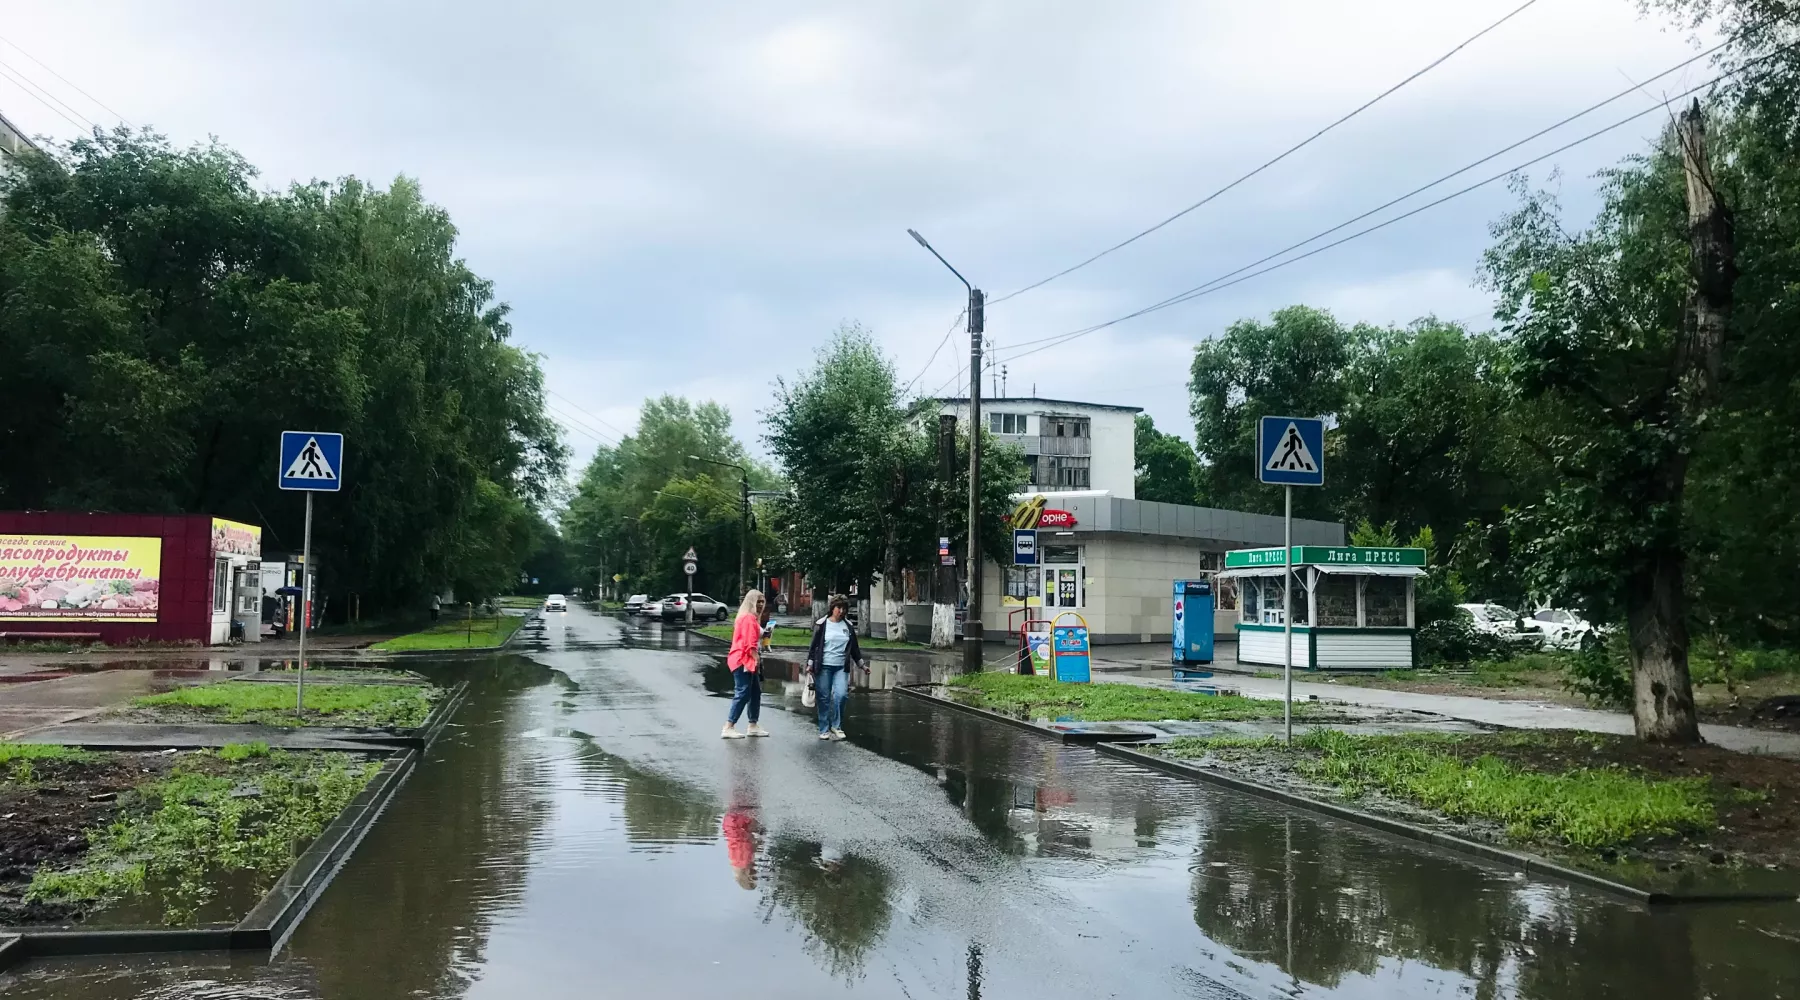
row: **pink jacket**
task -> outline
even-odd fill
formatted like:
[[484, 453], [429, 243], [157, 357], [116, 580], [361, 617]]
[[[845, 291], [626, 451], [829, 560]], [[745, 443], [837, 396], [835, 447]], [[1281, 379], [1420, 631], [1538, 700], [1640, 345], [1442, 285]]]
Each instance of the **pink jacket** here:
[[728, 666], [733, 669], [743, 669], [753, 673], [757, 670], [758, 647], [761, 637], [761, 626], [756, 616], [748, 613], [738, 615], [734, 625], [733, 635], [727, 659]]

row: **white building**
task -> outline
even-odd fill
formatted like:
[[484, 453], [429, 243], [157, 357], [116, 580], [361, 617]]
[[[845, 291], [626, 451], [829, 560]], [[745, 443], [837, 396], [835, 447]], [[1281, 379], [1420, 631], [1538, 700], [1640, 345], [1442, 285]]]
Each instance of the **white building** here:
[[[1030, 478], [1028, 493], [1076, 490], [1097, 490], [1128, 499], [1135, 498], [1135, 418], [1142, 408], [1027, 397], [982, 398], [982, 419], [996, 439], [1018, 447], [1025, 452]], [[967, 425], [969, 407], [967, 397], [939, 399], [941, 413], [956, 415], [961, 426]]]

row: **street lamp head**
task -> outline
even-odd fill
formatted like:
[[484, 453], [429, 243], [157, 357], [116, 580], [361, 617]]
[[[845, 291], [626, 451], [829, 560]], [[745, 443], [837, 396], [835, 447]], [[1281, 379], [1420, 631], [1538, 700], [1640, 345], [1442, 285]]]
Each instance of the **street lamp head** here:
[[905, 231], [923, 247], [931, 249], [926, 240], [914, 229], [909, 228]]

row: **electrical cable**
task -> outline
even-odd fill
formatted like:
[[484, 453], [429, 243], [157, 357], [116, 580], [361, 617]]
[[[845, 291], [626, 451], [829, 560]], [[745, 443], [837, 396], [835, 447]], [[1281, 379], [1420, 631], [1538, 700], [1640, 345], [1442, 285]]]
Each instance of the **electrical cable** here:
[[47, 64], [43, 62], [6, 37], [0, 35], [0, 41], [11, 47], [41, 67], [62, 82], [66, 84], [127, 125], [136, 128], [135, 124], [87, 92], [78, 85], [64, 77]]
[[1198, 201], [1128, 238], [1078, 263], [1014, 291], [990, 300], [988, 305], [996, 305], [1035, 289], [1083, 268], [1163, 228], [1202, 207], [1283, 160], [1431, 71], [1477, 40], [1496, 29], [1535, 4], [1537, 0], [1526, 1], [1423, 67], [1346, 114]]
[[83, 129], [82, 124], [40, 96], [24, 83], [12, 76], [10, 72], [0, 69], [0, 76], [14, 83], [26, 96], [30, 96], [51, 111], [78, 129]]
[[[1258, 264], [1283, 255], [1381, 210], [1377, 209], [1301, 241], [1258, 262], [1242, 267], [1146, 307], [1099, 324], [1014, 346], [1038, 345], [1008, 356], [1004, 360], [1009, 362], [1134, 318], [1213, 293], [1308, 258], [1389, 226], [1510, 176], [1521, 170], [1610, 132], [1650, 114], [1665, 110], [1663, 105], [1651, 107], [1452, 193], [1322, 246], [1247, 274], [1242, 273]], [[1713, 78], [1670, 99], [1675, 100], [1697, 93], [1742, 71], [1735, 70]], [[1417, 190], [1423, 190], [1440, 183], [1441, 179]], [[1465, 172], [1465, 167], [1443, 179]]]
[[622, 436], [630, 436], [626, 432], [595, 414], [585, 409], [568, 397], [546, 386], [544, 391], [564, 401], [567, 406], [590, 418], [600, 425], [605, 427]]
[[77, 110], [31, 79], [20, 69], [0, 59], [0, 74], [23, 87], [35, 91], [87, 124], [90, 129], [98, 129], [97, 124]]
[[930, 368], [938, 355], [949, 341], [967, 311], [966, 305], [953, 320], [945, 335], [940, 341], [923, 367], [900, 391], [898, 395], [903, 399], [909, 391]]

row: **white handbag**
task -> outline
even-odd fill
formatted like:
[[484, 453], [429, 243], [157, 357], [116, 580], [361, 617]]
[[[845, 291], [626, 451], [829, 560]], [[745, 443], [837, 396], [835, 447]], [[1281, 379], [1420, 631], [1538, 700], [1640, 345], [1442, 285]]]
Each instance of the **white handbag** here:
[[803, 707], [815, 709], [817, 701], [815, 677], [811, 669], [803, 670], [801, 679], [803, 684], [801, 699]]

